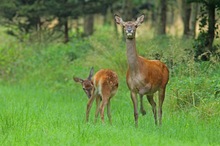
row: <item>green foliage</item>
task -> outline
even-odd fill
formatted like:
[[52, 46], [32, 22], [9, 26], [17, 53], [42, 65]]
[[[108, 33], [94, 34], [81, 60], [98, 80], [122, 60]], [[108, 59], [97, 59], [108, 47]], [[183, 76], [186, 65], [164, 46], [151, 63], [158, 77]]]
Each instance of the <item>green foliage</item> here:
[[[79, 0], [48, 0], [44, 1], [40, 0], [30, 0], [26, 1], [22, 0], [2, 0], [0, 3], [0, 17], [4, 18], [0, 20], [0, 24], [8, 27], [7, 34], [14, 36], [21, 41], [25, 41], [27, 39], [34, 40], [38, 40], [48, 34], [52, 37], [58, 39], [52, 34], [60, 34], [60, 32], [63, 32], [63, 28], [68, 21], [69, 18], [77, 19], [85, 15], [90, 14], [101, 13], [103, 10], [103, 5], [109, 7], [108, 3], [101, 0], [77, 1]], [[48, 30], [48, 26], [54, 19], [58, 19], [58, 23], [55, 28]], [[116, 2], [112, 0], [111, 3]], [[68, 27], [67, 30], [68, 32]]]
[[99, 68], [111, 68], [119, 71], [119, 74], [123, 74], [123, 76], [127, 69], [126, 58], [125, 54], [126, 56], [125, 42], [119, 39], [118, 38], [113, 32], [114, 32], [112, 28], [110, 30], [108, 26], [105, 27], [94, 34], [94, 36], [91, 36], [88, 41], [92, 46], [93, 50], [85, 59], [86, 64], [92, 66], [94, 65], [98, 67]]
[[[160, 127], [154, 126], [154, 121], [151, 108], [145, 97], [144, 100], [144, 106], [147, 111], [147, 116], [139, 116], [139, 127], [136, 129], [134, 125], [133, 108], [129, 91], [127, 87], [125, 77], [127, 65], [125, 42], [115, 36], [113, 28], [105, 27], [98, 28], [94, 35], [85, 39], [74, 39], [67, 44], [57, 43], [20, 43], [5, 36], [1, 38], [0, 64], [0, 72], [5, 74], [0, 78], [0, 145], [144, 145], [218, 145], [220, 141], [218, 137], [220, 129], [219, 125], [220, 119], [220, 85], [219, 79], [220, 67], [218, 60], [212, 60], [208, 62], [194, 62], [193, 54], [192, 40], [169, 37], [164, 37], [152, 38], [150, 34], [140, 34], [137, 39], [137, 50], [141, 55], [150, 59], [159, 59], [168, 65], [170, 72], [170, 79], [167, 88], [166, 96], [163, 107], [163, 125]], [[94, 124], [95, 102], [92, 108], [89, 123], [85, 124], [85, 110], [88, 99], [82, 90], [80, 85], [74, 83], [72, 79], [73, 75], [78, 76], [83, 78], [87, 76], [92, 65], [96, 71], [102, 68], [110, 68], [116, 71], [119, 75], [119, 88], [118, 92], [111, 102], [113, 126], [109, 125], [107, 117], [105, 117], [106, 123], [101, 125], [101, 120]], [[4, 70], [9, 67], [10, 73]], [[156, 93], [154, 99], [158, 101]]]
[[200, 31], [199, 35], [197, 39], [195, 39], [193, 46], [195, 49], [195, 59], [197, 60], [201, 60], [205, 61], [210, 60], [211, 57], [215, 57], [215, 59], [218, 55], [219, 57], [218, 49], [219, 51], [220, 47], [219, 45], [214, 45], [210, 51], [207, 47], [208, 42], [209, 44], [207, 37], [208, 39], [209, 35], [208, 33], [204, 31]]
[[218, 99], [219, 97], [218, 93], [219, 91], [219, 82], [217, 78], [219, 78], [217, 76], [213, 77], [212, 78], [211, 80], [203, 77], [201, 76], [200, 78], [196, 77], [192, 77], [188, 78], [185, 77], [180, 79], [178, 78], [179, 82], [178, 82], [174, 80], [175, 85], [171, 83], [171, 90], [173, 90], [173, 95], [177, 100], [176, 108], [183, 108], [196, 107], [200, 106], [201, 103], [206, 103], [207, 99], [209, 102], [209, 100]]
[[[13, 69], [16, 68], [17, 65], [16, 60], [20, 57], [22, 53], [21, 52], [21, 48], [17, 41], [12, 38], [7, 36], [7, 35], [2, 34], [0, 38], [0, 72], [0, 82], [2, 78], [3, 79], [9, 79], [13, 77], [15, 72], [14, 71]], [[4, 31], [5, 30], [1, 28], [0, 31]]]
[[[215, 20], [215, 16], [213, 19], [211, 15], [214, 15], [219, 9], [220, 5], [220, 1], [216, 0], [206, 1], [208, 0], [188, 0], [188, 2], [193, 2], [202, 3], [202, 6], [200, 7], [199, 26], [200, 33], [197, 39], [195, 39], [194, 46], [193, 46], [195, 49], [195, 57], [197, 60], [201, 60], [205, 61], [210, 60], [211, 56], [216, 56], [220, 55], [216, 52], [219, 48], [220, 47], [216, 45], [214, 46], [212, 45], [214, 38], [218, 38], [219, 37], [218, 30], [218, 24]], [[210, 11], [213, 11], [214, 14], [210, 14]], [[207, 29], [208, 26], [208, 31]]]
[[[42, 17], [47, 8], [45, 7], [43, 2], [41, 2], [38, 0], [23, 1], [21, 0], [10, 0], [8, 1], [3, 1], [1, 4], [1, 13], [4, 19], [3, 20], [2, 24], [7, 25], [11, 25], [18, 29], [20, 31], [25, 33], [29, 33], [33, 27], [38, 27], [36, 26], [40, 23], [39, 20], [41, 15]], [[15, 34], [13, 35], [17, 35], [19, 34]]]

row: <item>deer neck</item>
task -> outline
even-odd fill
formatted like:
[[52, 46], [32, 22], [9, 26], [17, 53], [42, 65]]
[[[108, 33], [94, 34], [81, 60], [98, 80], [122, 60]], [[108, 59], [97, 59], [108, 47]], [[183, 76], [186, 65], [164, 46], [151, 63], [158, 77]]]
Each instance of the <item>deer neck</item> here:
[[135, 38], [133, 39], [126, 39], [127, 53], [127, 58], [129, 69], [132, 71], [137, 71], [138, 67], [138, 55], [136, 49], [136, 43]]

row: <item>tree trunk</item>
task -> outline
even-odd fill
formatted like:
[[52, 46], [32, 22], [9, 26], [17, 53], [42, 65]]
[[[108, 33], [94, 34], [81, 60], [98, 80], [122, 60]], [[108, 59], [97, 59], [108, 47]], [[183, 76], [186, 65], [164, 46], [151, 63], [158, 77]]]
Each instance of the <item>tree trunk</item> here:
[[166, 0], [160, 0], [159, 9], [159, 21], [158, 26], [159, 24], [158, 29], [158, 34], [161, 35], [165, 35], [166, 33], [166, 13], [167, 9], [166, 4], [167, 4]]
[[77, 17], [76, 22], [76, 28], [75, 26], [76, 32], [76, 37], [79, 38], [80, 37], [79, 26], [79, 21]]
[[210, 4], [207, 8], [208, 8], [208, 43], [209, 41], [207, 48], [208, 46], [208, 48], [211, 52], [212, 48], [213, 42], [215, 35], [215, 6], [214, 4]]
[[187, 0], [183, 0], [183, 5], [182, 3], [183, 9], [183, 15], [184, 29], [183, 35], [185, 36], [189, 36], [190, 34], [190, 21], [191, 9], [191, 5], [187, 3]]
[[42, 27], [41, 24], [42, 24], [39, 16], [38, 18], [37, 16], [36, 21], [37, 21], [36, 26], [37, 40], [40, 42], [44, 41], [42, 39], [42, 33], [41, 35], [42, 31]]
[[132, 11], [133, 7], [132, 2], [131, 0], [125, 0], [123, 2], [123, 7], [122, 5], [123, 9], [124, 20], [126, 21], [130, 21], [135, 18], [132, 18]]
[[196, 39], [196, 26], [198, 11], [198, 3], [192, 3], [191, 6], [192, 7], [191, 10], [191, 19], [190, 28], [190, 32], [194, 39], [195, 37]]
[[[124, 18], [124, 20], [126, 21], [130, 21], [135, 18], [132, 18], [132, 11], [133, 5], [132, 4], [132, 0], [123, 0], [122, 9], [123, 13], [122, 11]], [[126, 38], [125, 40], [125, 35], [123, 35], [124, 33], [124, 29], [122, 28], [122, 41], [123, 39], [125, 42]]]
[[68, 18], [65, 18], [64, 27], [64, 43], [67, 43], [69, 41], [68, 28]]
[[[114, 23], [114, 27], [115, 33], [117, 37], [117, 39], [119, 34], [118, 31], [117, 25], [114, 21], [113, 25]], [[110, 7], [111, 16], [114, 17], [114, 11], [112, 5]]]
[[94, 18], [93, 14], [89, 14], [85, 16], [84, 19], [84, 36], [87, 36], [85, 37], [92, 35], [94, 31], [94, 27], [93, 29], [94, 23]]

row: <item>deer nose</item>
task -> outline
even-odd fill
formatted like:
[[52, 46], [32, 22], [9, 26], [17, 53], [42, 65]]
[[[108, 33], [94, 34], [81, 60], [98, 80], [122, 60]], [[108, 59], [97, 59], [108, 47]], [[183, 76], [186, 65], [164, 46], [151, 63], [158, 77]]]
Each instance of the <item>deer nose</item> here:
[[133, 33], [133, 30], [131, 29], [127, 29], [127, 33]]

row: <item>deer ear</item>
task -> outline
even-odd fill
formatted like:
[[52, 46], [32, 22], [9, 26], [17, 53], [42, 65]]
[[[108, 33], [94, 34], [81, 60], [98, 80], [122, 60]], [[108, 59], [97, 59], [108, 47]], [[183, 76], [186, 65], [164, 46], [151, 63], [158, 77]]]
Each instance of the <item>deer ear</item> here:
[[114, 15], [115, 21], [116, 23], [121, 25], [124, 26], [124, 22], [121, 17], [116, 14]]
[[82, 84], [84, 81], [83, 79], [77, 77], [73, 77], [73, 80], [76, 82], [78, 82]]
[[88, 77], [88, 80], [91, 80], [94, 73], [94, 68], [92, 67], [90, 71], [90, 73]]
[[142, 15], [138, 17], [135, 23], [136, 23], [136, 26], [139, 26], [142, 22], [143, 24], [144, 19], [144, 15]]

